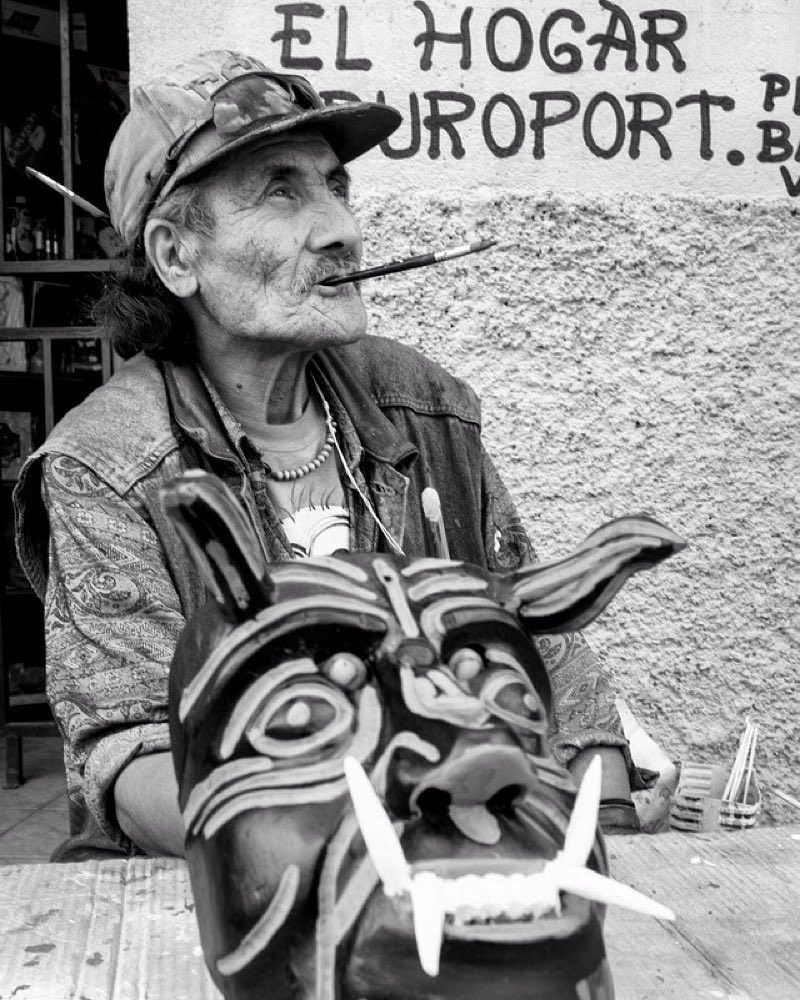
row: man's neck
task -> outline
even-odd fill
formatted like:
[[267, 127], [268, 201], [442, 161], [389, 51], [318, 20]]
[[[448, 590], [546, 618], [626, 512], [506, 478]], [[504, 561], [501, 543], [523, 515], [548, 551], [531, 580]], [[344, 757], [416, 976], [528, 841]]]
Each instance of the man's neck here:
[[197, 346], [199, 362], [226, 405], [242, 424], [253, 427], [261, 424], [286, 424], [299, 419], [308, 401], [309, 386], [306, 368], [311, 353], [271, 353], [261, 345], [235, 341], [225, 345], [208, 345], [199, 340]]

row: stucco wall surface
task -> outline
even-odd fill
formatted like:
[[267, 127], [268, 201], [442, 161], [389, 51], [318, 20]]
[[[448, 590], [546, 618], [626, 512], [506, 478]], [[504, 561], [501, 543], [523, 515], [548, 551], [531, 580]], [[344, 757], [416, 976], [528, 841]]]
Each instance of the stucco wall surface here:
[[[798, 522], [800, 371], [796, 210], [787, 204], [629, 197], [600, 200], [506, 194], [479, 199], [451, 195], [445, 199], [360, 199], [359, 211], [374, 259], [380, 246], [433, 246], [462, 237], [464, 218], [518, 246], [363, 285], [374, 330], [417, 347], [466, 379], [482, 395], [486, 438], [542, 558], [565, 554], [605, 519], [641, 511], [661, 519], [689, 542], [688, 548], [665, 565], [633, 578], [587, 635], [637, 716], [673, 758], [729, 762], [748, 712], [763, 726], [758, 756], [764, 788], [780, 788], [800, 797], [799, 691], [800, 657]], [[766, 794], [768, 816], [790, 822], [791, 808]]]

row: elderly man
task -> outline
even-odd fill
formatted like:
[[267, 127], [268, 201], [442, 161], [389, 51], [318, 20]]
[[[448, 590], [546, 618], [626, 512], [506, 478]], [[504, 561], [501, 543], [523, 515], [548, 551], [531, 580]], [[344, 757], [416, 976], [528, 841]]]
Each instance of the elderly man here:
[[[366, 316], [357, 285], [321, 285], [325, 278], [358, 267], [363, 241], [350, 205], [346, 163], [379, 143], [399, 125], [399, 113], [378, 103], [325, 107], [305, 79], [269, 73], [259, 61], [235, 53], [212, 51], [139, 88], [107, 158], [106, 191], [112, 221], [129, 248], [129, 267], [106, 292], [99, 314], [128, 364], [64, 419], [26, 466], [16, 497], [20, 556], [33, 585], [45, 601], [49, 697], [64, 740], [73, 836], [55, 856], [71, 860], [99, 850], [182, 854], [183, 835], [169, 750], [166, 688], [170, 661], [184, 622], [204, 601], [203, 585], [159, 503], [159, 488], [188, 468], [200, 467], [218, 474], [240, 498], [270, 561], [343, 550], [403, 551], [410, 557], [426, 555], [420, 496], [427, 484], [439, 490], [452, 556], [495, 569], [509, 568], [534, 557], [514, 507], [481, 444], [479, 403], [468, 386], [406, 347], [365, 334]], [[552, 749], [578, 776], [596, 751], [604, 756], [606, 816], [613, 825], [636, 824], [629, 793], [629, 757], [607, 681], [579, 635], [542, 641], [541, 650], [556, 692]]]

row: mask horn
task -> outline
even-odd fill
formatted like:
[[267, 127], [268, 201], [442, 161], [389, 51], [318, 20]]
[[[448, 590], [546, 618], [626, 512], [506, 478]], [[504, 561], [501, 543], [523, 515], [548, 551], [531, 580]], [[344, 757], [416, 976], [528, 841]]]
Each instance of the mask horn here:
[[244, 513], [229, 489], [218, 477], [199, 470], [189, 470], [163, 488], [160, 494], [162, 507], [186, 546], [208, 589], [224, 615], [231, 621], [243, 621], [271, 603], [273, 588], [259, 542]]
[[609, 522], [590, 535], [576, 551], [563, 559], [524, 567], [504, 576], [505, 608], [518, 615], [530, 633], [541, 634], [575, 631], [590, 623], [604, 610], [627, 579], [634, 573], [651, 567], [684, 548], [687, 543], [661, 523], [644, 515], [623, 517]]

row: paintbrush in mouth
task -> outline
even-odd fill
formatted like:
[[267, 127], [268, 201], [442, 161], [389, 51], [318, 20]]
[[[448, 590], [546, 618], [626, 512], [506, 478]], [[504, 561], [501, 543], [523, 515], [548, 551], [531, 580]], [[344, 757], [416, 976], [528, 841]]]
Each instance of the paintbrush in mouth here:
[[318, 283], [322, 285], [333, 286], [404, 271], [442, 262], [495, 247], [502, 249], [509, 249], [513, 244], [498, 245], [496, 239], [475, 240], [468, 243], [391, 262], [342, 275], [335, 275]]

